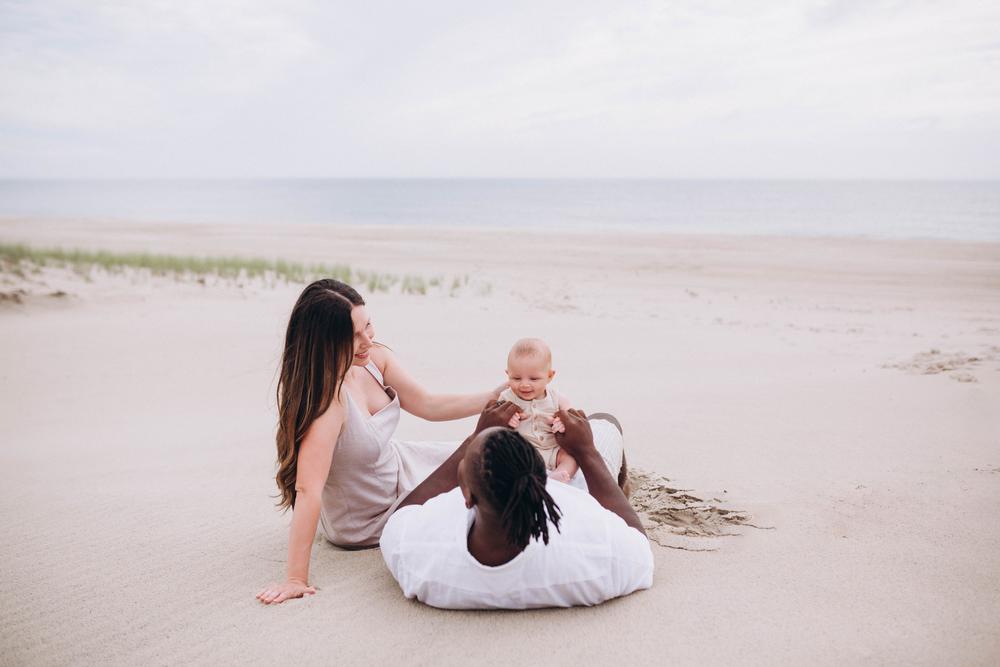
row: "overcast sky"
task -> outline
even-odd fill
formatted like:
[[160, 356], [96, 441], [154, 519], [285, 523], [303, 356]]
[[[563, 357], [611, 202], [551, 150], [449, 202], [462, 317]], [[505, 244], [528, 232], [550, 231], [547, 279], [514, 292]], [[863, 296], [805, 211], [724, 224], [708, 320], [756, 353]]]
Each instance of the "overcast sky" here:
[[42, 2], [0, 0], [0, 177], [489, 177], [846, 178], [1000, 178], [1000, 3], [994, 1], [886, 2], [860, 0], [777, 2], [695, 0], [670, 2], [330, 2], [307, 0], [57, 0]]

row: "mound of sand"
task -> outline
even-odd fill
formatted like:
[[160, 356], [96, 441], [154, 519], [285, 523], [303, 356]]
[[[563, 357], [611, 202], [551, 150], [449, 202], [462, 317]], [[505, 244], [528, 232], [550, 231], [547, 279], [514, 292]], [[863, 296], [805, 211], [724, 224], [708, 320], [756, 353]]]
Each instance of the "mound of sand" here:
[[714, 498], [707, 500], [691, 494], [688, 489], [677, 488], [668, 478], [656, 473], [633, 468], [629, 472], [629, 482], [631, 489], [630, 502], [640, 516], [649, 538], [664, 547], [696, 551], [713, 551], [717, 549], [705, 544], [704, 538], [732, 537], [740, 535], [732, 529], [741, 526], [759, 527], [750, 523], [751, 517], [747, 512], [722, 507], [720, 499]]

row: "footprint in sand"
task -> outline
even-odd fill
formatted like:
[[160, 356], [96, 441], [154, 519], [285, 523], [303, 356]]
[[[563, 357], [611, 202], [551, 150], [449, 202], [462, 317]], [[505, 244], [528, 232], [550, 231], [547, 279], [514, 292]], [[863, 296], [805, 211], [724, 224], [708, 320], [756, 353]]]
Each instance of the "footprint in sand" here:
[[24, 289], [18, 289], [7, 292], [0, 292], [0, 303], [5, 303], [22, 304], [25, 298], [28, 294]]
[[953, 380], [964, 383], [975, 383], [979, 380], [971, 371], [979, 366], [982, 362], [996, 360], [1000, 348], [990, 347], [980, 354], [976, 355], [970, 355], [963, 352], [945, 353], [935, 348], [916, 354], [908, 360], [883, 364], [882, 368], [894, 368], [911, 374], [930, 375], [945, 373]]

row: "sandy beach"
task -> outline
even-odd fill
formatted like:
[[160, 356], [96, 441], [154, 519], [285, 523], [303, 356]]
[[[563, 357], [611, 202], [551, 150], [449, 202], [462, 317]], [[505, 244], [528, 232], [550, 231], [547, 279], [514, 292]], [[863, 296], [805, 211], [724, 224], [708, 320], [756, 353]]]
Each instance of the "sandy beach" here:
[[[0, 277], [0, 514], [5, 532], [0, 549], [0, 661], [3, 665], [352, 663], [435, 664], [997, 664], [1000, 649], [1000, 244], [616, 233], [542, 233], [389, 227], [184, 225], [67, 220], [0, 220], [0, 242], [54, 247], [326, 262], [441, 281], [424, 295], [364, 290], [378, 335], [428, 388], [447, 392], [488, 390], [502, 381], [506, 350], [518, 336], [542, 336], [552, 346], [557, 386], [583, 410], [613, 412], [624, 425], [629, 463], [664, 476], [691, 498], [658, 533], [654, 588], [598, 607], [513, 613], [444, 612], [404, 599], [376, 550], [348, 553], [317, 539], [310, 572], [318, 595], [264, 608], [253, 594], [283, 574], [289, 517], [274, 510], [274, 391], [282, 334], [301, 284], [265, 279], [200, 280], [130, 271], [81, 273], [55, 267]], [[472, 421], [431, 424], [405, 415], [397, 435], [405, 439], [463, 439]], [[703, 519], [719, 509], [745, 511], [749, 526], [704, 526]]]

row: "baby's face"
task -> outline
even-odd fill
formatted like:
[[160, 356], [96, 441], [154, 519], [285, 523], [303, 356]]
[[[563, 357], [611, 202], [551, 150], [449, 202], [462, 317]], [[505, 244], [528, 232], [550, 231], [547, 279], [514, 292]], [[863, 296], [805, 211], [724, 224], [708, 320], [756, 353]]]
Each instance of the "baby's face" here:
[[532, 400], [542, 398], [546, 395], [546, 387], [554, 376], [554, 372], [543, 358], [532, 356], [509, 358], [507, 367], [508, 385], [515, 394], [523, 400]]

